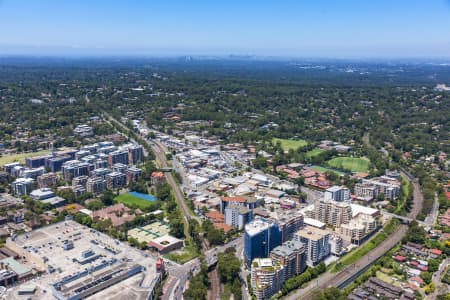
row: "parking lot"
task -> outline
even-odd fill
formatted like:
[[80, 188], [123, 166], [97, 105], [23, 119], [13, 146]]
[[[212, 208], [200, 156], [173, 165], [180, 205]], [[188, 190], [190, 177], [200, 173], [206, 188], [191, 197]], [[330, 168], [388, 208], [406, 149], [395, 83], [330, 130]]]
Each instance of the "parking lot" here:
[[[130, 266], [140, 265], [144, 270], [133, 277], [141, 279], [132, 281], [129, 277], [126, 281], [135, 283], [130, 285], [124, 285], [119, 282], [90, 298], [106, 293], [114, 288], [116, 297], [123, 293], [125, 297], [131, 293], [140, 299], [140, 294], [148, 294], [149, 287], [139, 287], [140, 282], [153, 282], [158, 275], [156, 272], [155, 259], [140, 251], [94, 230], [72, 221], [65, 221], [18, 236], [13, 243], [17, 246], [15, 250], [21, 250], [20, 254], [24, 256], [24, 261], [33, 269], [45, 272], [42, 276], [37, 277], [28, 282], [35, 285], [38, 289], [32, 297], [18, 295], [17, 291], [20, 285], [8, 292], [8, 299], [54, 299], [52, 285], [64, 279], [83, 273], [79, 278], [72, 280], [68, 283], [64, 283], [63, 287], [69, 290], [73, 287], [82, 286], [87, 281], [91, 282], [102, 275], [121, 266], [125, 270]], [[104, 265], [100, 272], [96, 269], [99, 265]], [[121, 285], [120, 290], [114, 287]]]

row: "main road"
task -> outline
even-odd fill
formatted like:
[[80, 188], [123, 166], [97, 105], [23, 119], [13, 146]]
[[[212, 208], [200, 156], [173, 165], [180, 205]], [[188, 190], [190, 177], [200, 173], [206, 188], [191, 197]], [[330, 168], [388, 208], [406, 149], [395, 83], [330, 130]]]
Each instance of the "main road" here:
[[[328, 271], [313, 281], [306, 287], [302, 289], [299, 289], [288, 295], [284, 299], [290, 300], [303, 299], [311, 299], [314, 291], [326, 289], [328, 287], [333, 286], [338, 287], [352, 279], [363, 271], [375, 261], [400, 242], [407, 232], [408, 226], [404, 225], [400, 225], [397, 231], [391, 235], [377, 247], [361, 258], [354, 264], [339, 272], [335, 273]], [[423, 198], [418, 181], [409, 174], [402, 172], [404, 176], [410, 179], [413, 184], [414, 190], [414, 199], [411, 211], [407, 215], [408, 218], [415, 219], [417, 215], [422, 209]]]
[[[165, 172], [166, 178], [169, 184], [172, 188], [175, 198], [179, 206], [183, 213], [186, 224], [190, 218], [194, 218], [201, 224], [202, 220], [197, 216], [191, 213], [191, 211], [188, 207], [185, 201], [185, 197], [178, 184], [175, 180], [173, 176], [170, 172]], [[168, 163], [166, 159], [165, 150], [163, 146], [157, 141], [150, 142], [144, 138], [144, 140], [152, 149], [155, 155], [156, 161], [158, 165], [162, 168], [167, 168], [169, 167]]]
[[[172, 188], [175, 199], [183, 214], [183, 218], [186, 226], [185, 228], [188, 228], [188, 222], [190, 218], [194, 218], [201, 223], [201, 219], [191, 213], [185, 202], [185, 198], [179, 186], [170, 172], [165, 173], [167, 181]], [[151, 147], [155, 155], [156, 161], [159, 167], [163, 168], [167, 168], [168, 166], [164, 150], [158, 143], [154, 143], [147, 140], [145, 136], [142, 139], [147, 145]], [[127, 132], [131, 130], [107, 113], [105, 111], [104, 114], [108, 121], [113, 121], [119, 125], [123, 129]], [[136, 143], [138, 142], [133, 139], [131, 140]]]

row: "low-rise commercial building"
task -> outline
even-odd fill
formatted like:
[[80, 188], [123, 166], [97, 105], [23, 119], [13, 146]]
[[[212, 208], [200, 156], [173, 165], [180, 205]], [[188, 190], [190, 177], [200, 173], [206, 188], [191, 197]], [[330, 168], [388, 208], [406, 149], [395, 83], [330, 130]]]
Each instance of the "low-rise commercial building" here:
[[55, 194], [51, 189], [47, 188], [43, 188], [41, 189], [34, 190], [30, 193], [30, 197], [34, 200], [43, 200], [54, 197], [55, 195]]

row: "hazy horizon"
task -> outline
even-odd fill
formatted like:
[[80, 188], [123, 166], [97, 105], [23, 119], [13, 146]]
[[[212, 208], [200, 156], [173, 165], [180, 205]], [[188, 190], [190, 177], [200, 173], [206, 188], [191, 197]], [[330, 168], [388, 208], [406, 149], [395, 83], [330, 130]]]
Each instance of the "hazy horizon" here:
[[198, 1], [185, 2], [180, 0], [143, 2], [139, 1], [67, 1], [45, 0], [37, 1], [15, 0], [0, 0], [0, 55], [52, 55], [65, 56], [69, 55], [94, 56], [102, 55], [149, 56], [211, 55], [249, 55], [283, 57], [400, 58], [450, 57], [450, 0], [427, 1], [423, 0], [411, 0], [364, 2], [355, 0], [333, 1], [322, 0], [311, 2], [286, 0], [282, 2], [262, 1], [255, 3], [232, 0], [224, 2]]

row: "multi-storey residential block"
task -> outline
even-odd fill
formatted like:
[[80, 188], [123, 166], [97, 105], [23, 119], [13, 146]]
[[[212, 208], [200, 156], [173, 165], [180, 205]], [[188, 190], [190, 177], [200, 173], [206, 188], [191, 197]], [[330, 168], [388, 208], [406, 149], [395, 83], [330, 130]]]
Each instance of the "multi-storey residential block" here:
[[355, 192], [356, 196], [363, 198], [367, 198], [367, 200], [371, 200], [377, 198], [380, 194], [384, 195], [384, 198], [390, 200], [398, 197], [400, 190], [400, 182], [396, 179], [391, 177], [385, 176], [375, 178], [362, 180], [364, 181], [355, 185]]
[[124, 187], [126, 184], [126, 178], [125, 174], [120, 173], [116, 172], [111, 172], [105, 176], [106, 186], [109, 189], [118, 189]]
[[98, 168], [100, 169], [95, 169], [91, 171], [90, 176], [93, 177], [100, 177], [104, 179], [106, 175], [112, 172], [112, 170], [107, 168]]
[[104, 179], [100, 177], [92, 177], [88, 179], [86, 183], [86, 190], [91, 193], [96, 194], [102, 193], [105, 189], [106, 187]]
[[250, 265], [253, 259], [258, 258], [267, 258], [271, 250], [277, 246], [281, 244], [281, 233], [277, 225], [269, 222], [263, 219], [256, 219], [251, 222], [245, 225], [244, 242], [244, 256], [247, 266], [251, 266]]
[[23, 171], [27, 169], [26, 168], [20, 165], [18, 165], [14, 166], [14, 167], [10, 169], [10, 172], [11, 176], [18, 178], [16, 177], [22, 177]]
[[21, 171], [20, 176], [26, 178], [31, 178], [35, 180], [37, 180], [37, 177], [43, 175], [45, 172], [45, 168], [43, 167], [38, 167], [40, 168], [29, 169], [25, 169]]
[[270, 254], [270, 258], [275, 261], [282, 265], [284, 269], [285, 280], [296, 275], [301, 273], [305, 270], [306, 266], [306, 250], [304, 244], [299, 241], [295, 240], [290, 240], [273, 249]]
[[314, 204], [314, 210], [306, 212], [308, 216], [312, 218], [334, 227], [339, 227], [343, 224], [347, 223], [351, 220], [352, 216], [352, 209], [350, 203], [346, 202], [339, 202], [331, 200], [319, 199]]
[[302, 214], [295, 210], [285, 210], [282, 214], [278, 214], [276, 218], [271, 218], [272, 221], [277, 224], [281, 232], [282, 238], [283, 243], [293, 238], [296, 232], [303, 226], [304, 222], [304, 218]]
[[12, 163], [4, 164], [3, 167], [3, 171], [9, 173], [7, 174], [11, 174], [12, 169], [17, 166], [20, 166], [20, 163], [18, 162], [14, 162]]
[[44, 155], [46, 156], [29, 157], [25, 158], [25, 165], [30, 168], [38, 168], [44, 166], [45, 166], [45, 162], [47, 158], [48, 159], [52, 157], [52, 155]]
[[136, 165], [140, 163], [143, 163], [144, 159], [144, 154], [143, 147], [140, 145], [133, 145], [128, 147], [128, 160], [131, 165]]
[[80, 185], [74, 185], [76, 186], [72, 186], [71, 188], [75, 196], [77, 197], [81, 196], [86, 193], [86, 188], [84, 186]]
[[225, 210], [225, 223], [238, 229], [239, 230], [243, 229], [246, 224], [250, 222], [253, 218], [253, 211], [243, 206], [237, 205], [229, 205]]
[[47, 173], [37, 177], [38, 187], [41, 188], [46, 188], [50, 187], [55, 186], [57, 185], [58, 177], [55, 173]]
[[127, 165], [121, 164], [122, 163], [117, 163], [112, 166], [112, 170], [115, 172], [117, 172], [121, 173], [126, 174], [127, 168], [128, 168]]
[[72, 159], [71, 158], [69, 155], [66, 155], [62, 156], [55, 156], [45, 160], [45, 167], [49, 168], [51, 172], [57, 172], [61, 171], [62, 165], [66, 162]]
[[258, 200], [254, 197], [234, 196], [236, 197], [221, 197], [221, 201], [220, 210], [223, 214], [225, 210], [228, 205], [237, 205], [246, 207], [249, 209], [253, 209], [257, 207], [258, 205]]
[[80, 160], [85, 157], [91, 155], [91, 151], [87, 150], [83, 150], [83, 149], [75, 153], [75, 158], [76, 160]]
[[120, 149], [122, 150], [117, 150], [109, 153], [108, 156], [108, 163], [111, 168], [114, 164], [120, 163], [126, 165], [128, 165], [128, 151], [125, 149]]
[[19, 196], [27, 195], [31, 192], [33, 185], [33, 179], [31, 178], [17, 178], [11, 185], [11, 187], [12, 191], [15, 196]]
[[94, 163], [94, 169], [96, 169], [107, 168], [108, 166], [108, 161], [106, 160], [101, 159], [97, 159]]
[[62, 167], [62, 172], [64, 180], [68, 182], [71, 182], [73, 178], [81, 176], [88, 176], [90, 171], [90, 166], [88, 163], [75, 160], [71, 160], [64, 163]]
[[294, 239], [300, 241], [305, 245], [307, 260], [307, 264], [310, 266], [314, 266], [320, 263], [324, 259], [330, 255], [330, 244], [329, 242], [330, 238], [330, 234], [328, 231], [313, 227], [309, 226], [305, 226], [305, 227], [298, 231]]
[[345, 201], [349, 201], [350, 199], [350, 191], [347, 187], [343, 186], [332, 186], [325, 191], [324, 198], [327, 200], [332, 200], [340, 202]]
[[332, 234], [330, 237], [329, 244], [330, 242], [330, 253], [333, 255], [338, 256], [342, 255], [344, 250], [343, 247], [343, 240], [340, 236], [336, 234]]
[[354, 188], [356, 196], [362, 198], [367, 201], [370, 201], [377, 197], [378, 191], [379, 190], [375, 185], [368, 183], [357, 183]]
[[134, 182], [138, 181], [142, 173], [142, 170], [138, 168], [133, 167], [129, 167], [126, 172], [126, 176], [127, 184], [131, 183], [129, 182]]
[[347, 224], [343, 224], [339, 229], [339, 231], [343, 239], [351, 242], [358, 245], [360, 244], [376, 229], [377, 225], [375, 218], [369, 215], [365, 214], [359, 214]]
[[251, 267], [251, 284], [255, 295], [258, 300], [268, 299], [276, 293], [281, 289], [285, 278], [283, 266], [277, 262], [269, 258], [265, 258], [261, 259], [257, 259], [253, 260]]
[[76, 186], [80, 185], [81, 186], [86, 187], [87, 180], [90, 178], [87, 176], [78, 176], [80, 177], [76, 177], [72, 179], [72, 186]]

